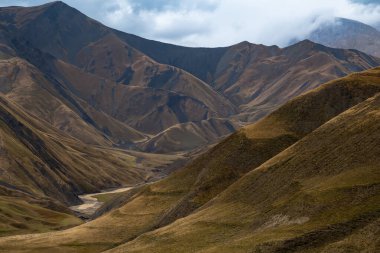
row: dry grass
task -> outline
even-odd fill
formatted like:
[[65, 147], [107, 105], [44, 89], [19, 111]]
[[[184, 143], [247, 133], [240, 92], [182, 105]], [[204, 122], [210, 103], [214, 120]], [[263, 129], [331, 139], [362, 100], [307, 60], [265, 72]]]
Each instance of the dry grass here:
[[[27, 237], [19, 236], [0, 239], [0, 245], [6, 251], [49, 252], [53, 247], [56, 252], [99, 252], [122, 245], [114, 251], [143, 252], [220, 252], [224, 250], [231, 252], [246, 252], [248, 248], [270, 252], [304, 240], [307, 245], [312, 238], [308, 233], [313, 231], [322, 238], [316, 248], [331, 242], [323, 239], [330, 233], [330, 225], [338, 225], [338, 234], [332, 234], [332, 238], [341, 238], [375, 221], [378, 199], [378, 178], [373, 173], [378, 171], [378, 139], [379, 116], [378, 109], [379, 97], [363, 102], [380, 90], [379, 69], [336, 81], [292, 101], [260, 122], [233, 135], [194, 161], [185, 168], [158, 182], [141, 188], [125, 199], [122, 207], [112, 211], [89, 223], [65, 231]], [[352, 226], [352, 230], [346, 228]]]
[[[380, 182], [379, 163], [380, 165], [379, 132], [375, 130], [380, 128], [380, 94], [356, 106], [326, 123], [316, 130], [299, 141], [294, 145], [247, 174], [198, 211], [165, 227], [142, 235], [132, 241], [109, 252], [277, 252], [319, 252], [323, 247], [325, 250], [357, 248], [364, 244], [373, 249], [375, 244], [363, 239], [363, 230], [369, 230], [369, 237], [380, 234], [374, 227], [380, 215], [379, 204]], [[336, 244], [340, 240], [342, 245]]]

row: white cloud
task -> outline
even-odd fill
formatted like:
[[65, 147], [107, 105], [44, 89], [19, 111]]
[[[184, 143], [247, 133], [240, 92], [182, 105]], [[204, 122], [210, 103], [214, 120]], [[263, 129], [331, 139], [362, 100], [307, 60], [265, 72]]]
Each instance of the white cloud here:
[[[285, 45], [291, 38], [302, 38], [321, 23], [336, 17], [342, 17], [357, 20], [369, 24], [378, 24], [380, 20], [380, 5], [362, 3], [358, 0], [353, 1], [347, 0], [225, 0], [114, 0], [110, 1], [96, 0], [65, 0], [66, 3], [111, 27], [148, 38], [178, 44], [192, 46], [222, 46], [234, 44], [244, 40], [255, 43]], [[22, 0], [23, 4], [28, 3], [39, 4], [47, 0]], [[1, 1], [0, 5], [4, 5]]]

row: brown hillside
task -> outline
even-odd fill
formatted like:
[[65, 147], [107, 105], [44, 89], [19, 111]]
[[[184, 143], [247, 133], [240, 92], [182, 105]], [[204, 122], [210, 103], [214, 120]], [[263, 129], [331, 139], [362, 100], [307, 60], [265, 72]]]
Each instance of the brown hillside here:
[[363, 246], [367, 252], [378, 252], [378, 239], [368, 240], [379, 236], [378, 225], [380, 215], [379, 204], [380, 182], [379, 165], [380, 151], [379, 146], [380, 136], [377, 130], [380, 129], [380, 94], [375, 96], [348, 110], [329, 121], [281, 153], [247, 174], [218, 196], [196, 212], [165, 227], [142, 235], [130, 242], [109, 252], [192, 252], [196, 251], [209, 252], [246, 252], [250, 250], [254, 252], [362, 252]]
[[[119, 249], [131, 251], [168, 251], [168, 245], [175, 245], [177, 249], [186, 252], [197, 250], [219, 251], [227, 245], [222, 242], [228, 240], [230, 249], [239, 252], [239, 246], [243, 251], [250, 247], [254, 247], [273, 238], [287, 240], [333, 224], [353, 224], [359, 228], [375, 220], [371, 218], [368, 223], [356, 225], [355, 217], [367, 217], [365, 211], [373, 218], [374, 206], [365, 203], [377, 203], [358, 198], [359, 209], [349, 209], [347, 200], [343, 186], [335, 183], [342, 179], [341, 184], [358, 184], [350, 179], [360, 174], [360, 178], [369, 179], [368, 175], [359, 173], [375, 173], [376, 156], [378, 151], [374, 146], [376, 141], [378, 98], [363, 102], [380, 91], [380, 69], [374, 69], [331, 82], [290, 102], [263, 120], [233, 135], [196, 160], [186, 168], [175, 173], [161, 181], [144, 187], [126, 198], [125, 205], [91, 222], [72, 229], [47, 235], [36, 235], [29, 238], [20, 236], [1, 239], [0, 244], [6, 250], [19, 250], [27, 245], [29, 251], [41, 250], [42, 244], [46, 253], [53, 247], [64, 252], [100, 252], [114, 247], [119, 244], [131, 241]], [[302, 192], [308, 189], [314, 194], [316, 189], [330, 189], [332, 184], [333, 200], [337, 195], [338, 203], [331, 205], [329, 195], [313, 195], [309, 197]], [[344, 206], [343, 210], [351, 210], [346, 214], [322, 222], [322, 218], [340, 205]], [[320, 204], [326, 206], [326, 211], [319, 218], [314, 207]], [[309, 213], [296, 213], [304, 201]], [[266, 232], [254, 240], [251, 235], [259, 233], [263, 228]], [[362, 172], [355, 169], [360, 164], [366, 169]], [[351, 196], [359, 196], [360, 180], [358, 191], [354, 191]], [[270, 243], [268, 247], [273, 249], [280, 245]], [[291, 230], [297, 223], [301, 226], [298, 230]], [[331, 154], [345, 154], [338, 159], [336, 155]], [[360, 152], [356, 154], [353, 150], [357, 147]], [[300, 182], [294, 183], [298, 177]], [[329, 96], [334, 91], [335, 96]], [[311, 105], [315, 110], [309, 110]]]

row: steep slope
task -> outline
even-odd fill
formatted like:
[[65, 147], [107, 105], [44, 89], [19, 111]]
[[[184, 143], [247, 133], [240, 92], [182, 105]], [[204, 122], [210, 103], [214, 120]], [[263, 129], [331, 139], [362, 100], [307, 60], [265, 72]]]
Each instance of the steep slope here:
[[374, 28], [370, 26], [360, 22], [353, 20], [342, 18], [336, 18], [336, 19], [327, 23], [323, 24], [310, 34], [307, 38], [317, 43], [336, 48], [355, 49], [359, 50], [368, 54], [375, 56], [380, 57], [380, 32]]
[[50, 84], [37, 69], [27, 62], [19, 58], [11, 58], [0, 61], [1, 73], [1, 92], [9, 99], [23, 107], [26, 110], [36, 116], [47, 121], [59, 129], [67, 129], [68, 133], [75, 137], [83, 140], [90, 141], [95, 144], [100, 144], [107, 145], [107, 140], [102, 136], [92, 127], [84, 122], [79, 116], [57, 98], [49, 93], [46, 89]]
[[[133, 81], [136, 85], [126, 85], [114, 82], [79, 70], [71, 65], [66, 64], [62, 62], [57, 62], [57, 70], [58, 74], [69, 89], [78, 96], [96, 108], [101, 110], [116, 119], [144, 132], [151, 134], [156, 134], [175, 124], [203, 120], [213, 117], [226, 117], [235, 112], [235, 108], [228, 103], [224, 103], [215, 92], [199, 81], [196, 85], [181, 74], [181, 70], [173, 68], [166, 71], [172, 71], [178, 74], [175, 78], [169, 77], [168, 82], [154, 81], [153, 79], [160, 79], [162, 76], [154, 74], [151, 81], [146, 75], [141, 78], [150, 81], [145, 85], [139, 81]], [[173, 85], [173, 88], [161, 87], [162, 84], [169, 85]]]
[[[113, 32], [113, 30], [87, 17], [78, 11], [59, 1], [36, 7], [25, 8], [17, 7], [1, 8], [0, 18], [7, 26], [8, 36], [12, 37], [18, 41], [27, 42], [29, 47], [35, 48], [101, 77], [126, 84], [136, 85], [168, 90], [182, 93], [196, 98], [209, 106], [213, 103], [215, 111], [224, 110], [220, 116], [225, 116], [233, 112], [231, 105], [207, 85], [185, 71], [163, 64], [159, 64], [119, 39]], [[16, 51], [20, 50], [16, 42], [12, 41]], [[49, 36], [45, 36], [44, 30], [49, 32]], [[32, 63], [38, 67], [44, 68], [37, 63]], [[42, 35], [36, 37], [36, 31]]]
[[92, 146], [75, 139], [54, 127], [44, 120], [35, 116], [28, 114], [22, 108], [10, 101], [2, 95], [0, 99], [0, 128], [1, 152], [0, 159], [1, 163], [0, 178], [0, 201], [1, 235], [5, 235], [30, 232], [37, 232], [60, 229], [79, 224], [80, 220], [73, 217], [66, 206], [81, 203], [76, 195], [87, 192], [96, 192], [102, 189], [128, 184], [132, 185], [141, 183], [162, 176], [157, 167], [167, 165], [180, 156], [158, 156], [125, 151], [99, 146]]
[[[19, 236], [0, 239], [0, 244], [5, 252], [11, 250], [17, 252], [48, 252], [52, 248], [66, 252], [98, 252], [113, 248], [117, 245], [131, 241], [119, 249], [130, 251], [168, 251], [176, 249], [184, 252], [207, 249], [211, 242], [216, 246], [215, 250], [220, 252], [223, 240], [231, 243], [231, 250], [238, 250], [238, 245], [245, 251], [253, 242], [251, 235], [259, 227], [265, 228], [264, 224], [268, 221], [268, 227], [277, 227], [270, 225], [287, 223], [294, 224], [305, 222], [307, 216], [313, 222], [312, 212], [304, 216], [292, 213], [299, 208], [298, 196], [291, 198], [304, 185], [308, 189], [328, 181], [345, 183], [350, 184], [351, 172], [355, 175], [361, 171], [354, 168], [349, 172], [348, 166], [355, 166], [355, 162], [369, 168], [363, 171], [364, 179], [370, 179], [366, 173], [377, 173], [370, 165], [377, 165], [377, 136], [378, 118], [374, 112], [377, 110], [378, 98], [362, 102], [380, 92], [380, 69], [374, 69], [334, 81], [291, 101], [261, 121], [231, 136], [183, 169], [176, 172], [162, 181], [137, 189], [118, 199], [125, 205], [86, 224], [61, 232], [29, 236]], [[307, 205], [326, 204], [327, 211], [341, 203], [347, 211], [346, 202], [337, 202], [337, 205], [331, 205], [318, 198], [305, 199]], [[367, 206], [360, 198], [358, 203], [364, 207], [344, 216], [349, 218], [363, 210], [373, 211], [373, 205]], [[307, 181], [307, 175], [315, 176], [322, 168], [326, 168], [319, 177]], [[277, 208], [263, 216], [264, 220], [260, 220], [258, 214], [263, 213], [273, 206]], [[335, 154], [348, 154], [339, 158], [326, 155], [331, 151]], [[272, 238], [278, 234], [264, 234], [262, 238]], [[292, 178], [298, 175], [301, 181], [297, 185]], [[343, 112], [355, 105], [359, 105], [351, 111]], [[360, 152], [353, 152], [356, 146], [360, 148]], [[322, 152], [317, 156], [313, 156], [313, 152]], [[265, 173], [261, 178], [255, 173]], [[337, 168], [337, 164], [348, 167]], [[166, 247], [175, 244], [170, 250]], [[310, 224], [311, 229], [318, 227]], [[335, 187], [340, 187], [334, 183], [330, 183]], [[259, 202], [268, 198], [268, 202]], [[339, 217], [334, 221], [341, 222]], [[270, 165], [272, 169], [265, 170]], [[276, 161], [281, 162], [276, 166]], [[363, 122], [363, 126], [357, 122]], [[347, 141], [347, 145], [341, 142]], [[274, 237], [280, 239], [285, 237]]]
[[248, 122], [252, 121], [273, 110], [290, 99], [316, 87], [323, 83], [336, 78], [344, 76], [352, 72], [363, 70], [379, 65], [379, 61], [357, 51], [333, 49], [307, 41], [303, 41], [299, 43], [283, 49], [272, 47], [258, 46], [247, 43], [241, 43], [232, 48], [224, 57], [219, 64], [217, 72], [216, 87], [223, 90], [224, 94], [228, 97], [235, 103], [239, 104], [242, 112], [240, 118]]
[[202, 80], [212, 85], [215, 79], [215, 73], [220, 60], [230, 47], [208, 48], [196, 48], [174, 45], [152, 40], [145, 39], [135, 35], [129, 34], [114, 30], [118, 37], [133, 47], [152, 58], [156, 61], [165, 64], [171, 65], [185, 70]]
[[[271, 83], [284, 86], [293, 77], [295, 83], [291, 90], [294, 94], [288, 96], [296, 96], [310, 86], [311, 90], [316, 84], [305, 84], [306, 81], [318, 80], [319, 84], [354, 71], [358, 71], [378, 65], [378, 60], [353, 51], [335, 50], [324, 47], [308, 42], [302, 42], [295, 47], [280, 49], [276, 47], [269, 47], [243, 42], [231, 47], [210, 49], [204, 48], [187, 48], [148, 40], [131, 35], [112, 30], [86, 17], [76, 10], [60, 2], [45, 5], [28, 9], [31, 12], [42, 12], [38, 18], [30, 18], [22, 23], [24, 8], [15, 8], [11, 10], [19, 14], [6, 19], [9, 26], [19, 28], [18, 34], [24, 39], [30, 41], [32, 46], [42, 49], [60, 59], [65, 60], [86, 70], [112, 80], [130, 83], [135, 75], [139, 84], [146, 82], [141, 77], [141, 67], [145, 68], [152, 64], [151, 57], [158, 62], [179, 67], [216, 87], [216, 89], [223, 92], [239, 105], [243, 104], [259, 95], [264, 84]], [[54, 24], [54, 38], [59, 38], [59, 43], [53, 43], [50, 38], [42, 36], [38, 38], [25, 32], [34, 29], [30, 24], [41, 26], [48, 22]], [[167, 65], [160, 67], [149, 67], [157, 70], [148, 73], [148, 77], [154, 73], [159, 76], [165, 76], [166, 82], [160, 78], [161, 87], [168, 89], [179, 88], [165, 85], [167, 81], [174, 77], [166, 69]], [[74, 38], [79, 38], [80, 49], [65, 46], [63, 39], [69, 36], [69, 32], [75, 34]], [[298, 64], [304, 70], [313, 67], [319, 67], [322, 74], [318, 75], [316, 71], [308, 75], [306, 71], [302, 73], [294, 64]], [[81, 31], [77, 31], [78, 22], [89, 31], [85, 34], [99, 34], [88, 39]], [[67, 54], [76, 55], [76, 60], [71, 60], [61, 56], [64, 53], [54, 53], [58, 50], [68, 52]], [[62, 49], [50, 50], [46, 44], [62, 45]], [[294, 67], [289, 76], [283, 77], [288, 69]], [[235, 95], [236, 87], [241, 87], [240, 95]], [[69, 16], [87, 20], [70, 19], [63, 22]], [[301, 83], [300, 74], [305, 78], [305, 82]], [[11, 11], [4, 8], [3, 13], [7, 14]], [[229, 91], [225, 91], [233, 85], [237, 86]], [[260, 86], [254, 88], [245, 86]], [[275, 74], [269, 70], [276, 70]], [[298, 49], [299, 53], [293, 55]], [[281, 74], [276, 74], [278, 69]], [[279, 98], [284, 94], [278, 94]], [[279, 83], [279, 79], [284, 83]]]
[[78, 54], [80, 61], [79, 67], [89, 72], [126, 85], [147, 87], [172, 91], [197, 99], [203, 103], [213, 111], [221, 116], [227, 116], [235, 112], [232, 105], [205, 83], [186, 72], [180, 69], [164, 64], [159, 64], [119, 39], [115, 34], [110, 34], [82, 49]]
[[[197, 208], [201, 206], [244, 174], [264, 162], [302, 138], [338, 114], [370, 97], [380, 91], [379, 69], [357, 74], [353, 74], [346, 78], [336, 80], [295, 99], [289, 102], [259, 122], [244, 128], [225, 140], [195, 161], [191, 165], [179, 172], [179, 177], [185, 177], [186, 173], [194, 180], [189, 192], [161, 219], [160, 223], [165, 224], [176, 218], [187, 215]], [[197, 175], [195, 180], [193, 172]]]
[[[83, 120], [88, 121], [92, 127], [118, 145], [125, 147], [133, 146], [135, 142], [140, 142], [148, 138], [141, 131], [150, 134], [156, 134], [174, 125], [195, 121], [206, 120], [212, 117], [227, 117], [237, 112], [236, 108], [222, 95], [215, 91], [207, 84], [185, 71], [165, 64], [158, 63], [121, 40], [112, 30], [89, 18], [72, 8], [61, 2], [54, 2], [40, 6], [27, 8], [17, 7], [1, 8], [0, 16], [3, 26], [1, 30], [4, 35], [4, 45], [12, 51], [10, 55], [26, 59], [42, 72], [55, 87], [57, 93], [62, 93], [60, 86], [64, 86], [64, 92], [59, 99], [64, 99], [66, 104], [78, 113]], [[129, 102], [124, 96], [127, 90], [138, 91], [134, 89], [128, 89], [127, 86], [136, 86], [150, 88], [144, 99], [150, 103], [145, 103], [140, 106], [131, 103], [124, 105], [121, 100]], [[161, 123], [156, 126], [152, 123], [160, 117]], [[132, 106], [135, 115], [129, 116]], [[137, 127], [138, 131], [129, 127]], [[142, 94], [141, 89], [137, 96]], [[133, 93], [128, 96], [133, 97]]]
[[[59, 80], [76, 100], [82, 100], [81, 107], [94, 122], [93, 127], [100, 131], [116, 144], [125, 147], [130, 147], [146, 138], [142, 132], [155, 135], [165, 135], [167, 129], [178, 124], [187, 125], [199, 121], [214, 118], [229, 118], [233, 125], [240, 121], [244, 123], [254, 122], [271, 112], [290, 99], [316, 87], [325, 82], [358, 71], [374, 67], [380, 64], [379, 59], [351, 50], [332, 49], [307, 41], [282, 49], [275, 46], [270, 47], [243, 42], [233, 46], [221, 48], [187, 48], [148, 40], [108, 28], [61, 2], [54, 2], [40, 6], [27, 8], [19, 7], [0, 8], [2, 41], [5, 51], [26, 59], [51, 78]], [[125, 88], [114, 87], [118, 86], [137, 86], [151, 89], [143, 99], [147, 101], [155, 101], [156, 96], [167, 102], [147, 103], [133, 109], [135, 114], [129, 117], [131, 105], [120, 104], [120, 99], [125, 100], [124, 95], [118, 96], [116, 90], [124, 94]], [[193, 135], [198, 139], [211, 141], [220, 137], [221, 132], [215, 131], [213, 135], [218, 134], [217, 138], [210, 138], [191, 131], [196, 128], [183, 128], [181, 138]], [[57, 59], [42, 60], [29, 50], [31, 47]], [[186, 102], [169, 99], [171, 92], [187, 97]], [[169, 142], [160, 142], [165, 148], [158, 147], [155, 151], [173, 152], [179, 149], [168, 150]], [[133, 137], [123, 136], [118, 138], [123, 129], [130, 132]], [[151, 123], [159, 118], [161, 122], [155, 126]], [[185, 152], [194, 144], [180, 150]], [[148, 143], [139, 147], [153, 147]], [[99, 96], [105, 92], [106, 96]], [[129, 127], [136, 128], [137, 132]], [[163, 95], [163, 89], [167, 94]]]
[[75, 62], [77, 54], [81, 48], [109, 33], [107, 28], [98, 22], [89, 18], [84, 15], [78, 15], [80, 12], [60, 1], [56, 1], [44, 5], [32, 7], [6, 7], [0, 8], [0, 18], [7, 32], [12, 36], [7, 39], [11, 41], [16, 38], [28, 41], [32, 47], [39, 48], [56, 57], [71, 62]]
[[[362, 252], [365, 244], [365, 252], [376, 252], [378, 248], [378, 239], [370, 240], [379, 236], [378, 226], [380, 215], [379, 205], [380, 181], [380, 150], [378, 145], [380, 136], [377, 130], [380, 126], [380, 94], [375, 96], [350, 109], [326, 123], [298, 142], [243, 177], [197, 212], [168, 226], [143, 235], [123, 246], [106, 252], [192, 252], [196, 251], [209, 252], [245, 252], [249, 250], [256, 252]], [[365, 241], [352, 240], [353, 237], [362, 237]]]
[[[11, 57], [0, 62], [4, 69], [3, 78], [3, 91], [7, 96], [20, 104], [28, 111], [46, 120], [52, 124], [87, 143], [108, 144], [115, 144], [128, 147], [135, 142], [145, 141], [149, 137], [131, 128], [130, 126], [137, 128], [144, 132], [156, 134], [175, 124], [209, 119], [209, 117], [228, 114], [232, 107], [223, 106], [209, 93], [210, 89], [202, 84], [195, 89], [190, 87], [185, 79], [176, 86], [175, 90], [183, 85], [183, 90], [191, 89], [187, 92], [179, 93], [159, 88], [141, 87], [119, 84], [107, 79], [85, 72], [74, 66], [47, 56], [37, 50], [32, 53], [29, 49], [26, 58], [38, 65], [42, 62], [45, 67], [41, 70], [55, 78], [47, 78], [36, 68], [22, 59]], [[194, 93], [204, 94], [199, 99]], [[190, 96], [182, 95], [189, 92]], [[6, 78], [12, 74], [13, 78]], [[181, 150], [189, 148], [183, 146]], [[214, 140], [221, 136], [215, 136]], [[208, 137], [199, 136], [204, 139]], [[174, 151], [169, 149], [168, 153]]]
[[9, 99], [23, 107], [28, 112], [48, 122], [53, 126], [64, 131], [74, 137], [91, 144], [111, 145], [113, 139], [115, 143], [121, 142], [128, 143], [145, 139], [144, 134], [138, 132], [130, 127], [89, 105], [73, 94], [60, 83], [57, 83], [56, 79], [49, 78], [38, 69], [25, 60], [15, 57], [9, 57], [6, 59], [0, 60], [2, 93]]
[[[332, 49], [306, 40], [282, 49], [275, 46], [254, 45], [248, 42], [244, 42], [225, 48], [190, 48], [174, 46], [154, 41], [150, 41], [131, 35], [118, 33], [126, 42], [159, 62], [167, 63], [184, 69], [189, 72], [207, 82], [217, 90], [223, 93], [231, 102], [240, 107], [240, 113], [235, 117], [244, 122], [253, 122], [269, 113], [290, 99], [316, 87], [323, 83], [336, 78], [344, 76], [352, 72], [363, 70], [380, 65], [379, 59], [364, 54], [354, 50]], [[197, 61], [201, 62], [200, 68], [195, 68], [190, 66]]]
[[82, 193], [94, 191], [98, 189], [115, 186], [128, 182], [132, 184], [144, 181], [149, 169], [138, 169], [135, 163], [135, 157], [123, 151], [104, 147], [90, 146], [72, 138], [60, 131], [52, 127], [43, 120], [26, 114], [17, 106], [1, 97], [1, 116], [3, 136], [3, 168], [6, 172], [3, 176], [6, 183], [17, 189], [19, 188], [25, 192], [38, 192], [42, 195], [48, 196], [67, 204], [80, 202], [75, 195]]
[[76, 217], [62, 206], [56, 206], [54, 211], [52, 208], [52, 204], [46, 200], [40, 201], [42, 200], [37, 201], [34, 199], [28, 199], [24, 197], [14, 197], [0, 196], [0, 236], [7, 236], [16, 234], [37, 233], [60, 230], [65, 229], [79, 225], [83, 223], [83, 221]]

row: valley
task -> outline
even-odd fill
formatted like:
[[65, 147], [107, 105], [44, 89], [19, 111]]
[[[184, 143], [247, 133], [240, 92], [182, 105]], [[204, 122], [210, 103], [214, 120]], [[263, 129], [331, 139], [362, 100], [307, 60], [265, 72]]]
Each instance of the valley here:
[[79, 205], [72, 206], [69, 208], [83, 217], [85, 215], [89, 215], [89, 216], [95, 213], [104, 203], [105, 202], [100, 200], [104, 198], [103, 196], [106, 195], [105, 198], [111, 198], [116, 194], [128, 191], [132, 189], [134, 187], [121, 187], [123, 188], [119, 188], [112, 190], [106, 190], [101, 192], [88, 194], [80, 195], [78, 196], [81, 200], [83, 203]]
[[62, 253], [175, 252], [336, 253], [350, 252], [375, 253], [380, 251], [380, 60], [379, 31], [361, 22], [337, 17], [313, 30], [303, 39], [295, 38], [286, 46], [256, 44], [246, 41], [223, 47], [188, 47], [147, 39], [109, 27], [61, 1], [43, 1], [41, 5], [0, 7], [0, 252], [25, 253]]

